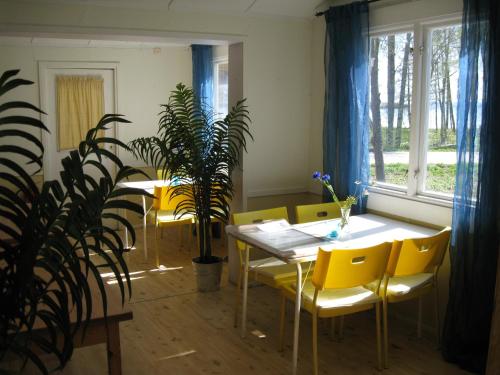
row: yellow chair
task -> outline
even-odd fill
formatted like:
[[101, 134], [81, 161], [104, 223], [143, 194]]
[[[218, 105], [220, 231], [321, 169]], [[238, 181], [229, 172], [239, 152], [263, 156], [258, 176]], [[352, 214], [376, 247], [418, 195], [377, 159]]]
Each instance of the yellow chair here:
[[168, 180], [169, 178], [169, 173], [167, 173], [167, 171], [163, 169], [160, 169], [156, 170], [156, 175], [158, 180]]
[[159, 253], [157, 248], [158, 236], [158, 228], [179, 226], [180, 230], [180, 239], [182, 245], [182, 226], [189, 225], [190, 227], [193, 223], [193, 215], [187, 214], [179, 218], [174, 217], [174, 210], [179, 202], [180, 202], [184, 199], [182, 195], [177, 195], [172, 197], [173, 190], [168, 186], [154, 186], [154, 197], [152, 207], [152, 212], [154, 213], [155, 229], [155, 242], [156, 264], [159, 268]]
[[312, 204], [304, 205], [295, 206], [296, 222], [299, 223], [312, 222], [317, 221], [338, 218], [342, 215], [338, 204], [334, 202], [329, 203]]
[[[281, 285], [293, 282], [296, 277], [296, 266], [293, 264], [288, 264], [274, 257], [268, 257], [263, 259], [251, 260], [249, 263], [249, 268], [248, 275], [249, 279], [260, 282], [274, 288], [280, 288]], [[276, 208], [232, 214], [232, 220], [233, 224], [238, 225], [260, 223], [266, 220], [276, 220], [283, 219], [288, 220], [288, 214], [286, 206]], [[244, 270], [243, 255], [247, 245], [244, 242], [236, 241], [236, 247], [238, 251], [240, 259], [240, 270], [237, 285], [237, 293], [234, 322], [234, 326], [237, 326], [238, 313], [241, 295], [242, 278]], [[305, 263], [303, 269], [306, 269], [307, 265]]]
[[401, 241], [395, 241], [388, 264], [384, 281], [379, 293], [383, 299], [384, 350], [384, 360], [386, 368], [388, 364], [388, 325], [387, 321], [388, 303], [393, 303], [419, 298], [417, 336], [421, 338], [422, 296], [434, 290], [435, 304], [436, 334], [439, 342], [440, 335], [439, 304], [438, 285], [437, 278], [439, 269], [449, 245], [451, 228], [447, 227], [432, 237], [408, 239]]
[[[333, 219], [341, 217], [341, 212], [339, 204], [335, 202], [331, 202], [325, 203], [303, 205], [299, 205], [295, 207], [296, 222], [299, 224], [304, 223], [325, 220]], [[340, 339], [343, 335], [344, 316], [341, 316], [338, 330]], [[335, 316], [331, 321], [331, 335], [334, 336], [335, 326]]]
[[[313, 360], [314, 374], [318, 375], [317, 324], [317, 318], [330, 318], [376, 308], [376, 328], [378, 369], [382, 368], [382, 353], [380, 321], [380, 303], [382, 299], [377, 292], [383, 278], [391, 249], [392, 243], [383, 243], [372, 247], [356, 249], [334, 249], [330, 251], [319, 249], [312, 280], [305, 281], [302, 293], [302, 307], [312, 314], [313, 350]], [[292, 284], [282, 287], [282, 296], [280, 326], [280, 349], [283, 348], [285, 309], [286, 298], [295, 302], [296, 286]], [[363, 286], [370, 283], [378, 284], [377, 290], [373, 291]]]

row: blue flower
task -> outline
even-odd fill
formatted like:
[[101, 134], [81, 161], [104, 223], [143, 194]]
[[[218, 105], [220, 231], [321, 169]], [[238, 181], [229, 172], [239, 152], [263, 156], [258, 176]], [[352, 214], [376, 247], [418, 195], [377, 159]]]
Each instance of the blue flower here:
[[320, 179], [321, 177], [321, 173], [319, 171], [315, 171], [312, 176], [313, 179]]
[[331, 179], [329, 174], [325, 174], [320, 178], [325, 182], [331, 181], [329, 180]]

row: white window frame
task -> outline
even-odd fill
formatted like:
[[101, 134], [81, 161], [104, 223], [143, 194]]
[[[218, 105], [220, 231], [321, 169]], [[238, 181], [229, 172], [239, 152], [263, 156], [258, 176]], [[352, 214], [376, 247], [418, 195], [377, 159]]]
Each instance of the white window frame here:
[[447, 207], [452, 207], [453, 195], [435, 192], [424, 191], [427, 169], [427, 158], [428, 100], [430, 76], [431, 40], [431, 32], [436, 29], [454, 25], [461, 25], [461, 15], [457, 14], [444, 17], [437, 17], [430, 19], [422, 20], [409, 24], [387, 27], [374, 28], [370, 33], [370, 37], [384, 36], [389, 34], [413, 32], [413, 62], [411, 120], [408, 177], [406, 186], [399, 186], [386, 183], [375, 182], [368, 190], [375, 192]]
[[218, 93], [219, 85], [219, 75], [218, 66], [221, 64], [228, 64], [228, 57], [226, 56], [221, 56], [223, 57], [218, 57], [213, 59], [213, 73], [214, 81], [213, 79], [214, 91], [213, 89], [214, 95], [214, 110], [217, 110], [219, 106], [219, 91]]

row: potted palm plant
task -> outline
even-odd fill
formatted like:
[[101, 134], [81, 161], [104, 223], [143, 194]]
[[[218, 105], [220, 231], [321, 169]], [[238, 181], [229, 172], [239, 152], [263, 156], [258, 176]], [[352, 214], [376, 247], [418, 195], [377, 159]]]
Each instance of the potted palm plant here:
[[229, 203], [233, 195], [232, 171], [239, 165], [241, 151], [246, 149], [246, 136], [252, 137], [249, 131], [249, 114], [244, 100], [239, 101], [224, 118], [220, 119], [210, 106], [198, 98], [192, 89], [180, 83], [171, 94], [168, 104], [162, 106], [157, 136], [135, 139], [129, 145], [135, 156], [156, 169], [164, 170], [166, 174], [176, 181], [175, 186], [171, 186], [173, 198], [177, 196], [185, 197], [177, 204], [174, 214], [180, 218], [184, 215], [190, 214], [196, 217], [199, 256], [193, 259], [199, 290], [204, 292], [219, 289], [222, 260], [212, 254], [211, 239], [211, 221], [216, 220], [226, 223], [229, 218]]
[[[126, 225], [135, 240], [134, 227], [116, 212], [117, 208], [134, 211], [142, 216], [142, 207], [124, 199], [125, 195], [141, 194], [140, 190], [118, 188], [117, 183], [138, 171], [122, 164], [119, 158], [102, 147], [108, 142], [127, 149], [125, 144], [113, 138], [101, 138], [98, 134], [113, 122], [124, 123], [129, 122], [119, 115], [105, 115], [80, 144], [78, 149], [72, 151], [62, 161], [61, 181], [45, 181], [39, 190], [32, 176], [42, 169], [43, 145], [30, 129], [46, 131], [45, 125], [37, 118], [41, 110], [25, 101], [1, 101], [0, 106], [0, 362], [0, 372], [3, 372], [4, 359], [13, 354], [24, 362], [29, 360], [44, 373], [49, 372], [39, 355], [44, 352], [56, 355], [61, 369], [72, 356], [74, 336], [81, 325], [85, 328], [92, 314], [92, 294], [101, 293], [103, 310], [106, 315], [106, 294], [100, 273], [104, 266], [113, 273], [118, 283], [123, 303], [127, 288], [131, 296], [129, 272], [123, 257], [124, 245], [113, 226], [113, 221]], [[34, 83], [16, 77], [18, 70], [4, 72], [0, 79], [0, 98], [20, 86]], [[106, 156], [118, 167], [114, 178], [99, 161]], [[32, 329], [38, 320], [50, 335], [45, 335]], [[89, 287], [90, 278], [96, 279], [98, 290]], [[70, 323], [70, 312], [76, 312], [76, 323]], [[25, 171], [30, 166], [35, 166], [33, 175]], [[121, 274], [127, 279], [124, 284]]]

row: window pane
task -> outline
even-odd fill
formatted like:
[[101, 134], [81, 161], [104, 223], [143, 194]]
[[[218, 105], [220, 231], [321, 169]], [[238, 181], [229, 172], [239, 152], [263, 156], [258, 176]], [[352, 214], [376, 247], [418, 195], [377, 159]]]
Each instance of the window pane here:
[[371, 38], [370, 53], [370, 153], [371, 175], [372, 182], [379, 184], [389, 184], [406, 188], [409, 162], [409, 140], [411, 121], [412, 84], [413, 62], [413, 33], [409, 32], [380, 36]]
[[228, 111], [228, 63], [217, 63], [217, 81], [216, 96], [217, 94], [216, 103], [216, 111], [223, 116], [227, 115]]
[[428, 90], [428, 111], [427, 144], [426, 157], [427, 161], [424, 190], [448, 194], [453, 194], [455, 185], [456, 161], [456, 130], [460, 49], [461, 25], [457, 25], [449, 27], [434, 29], [431, 33], [431, 43], [430, 80]]

